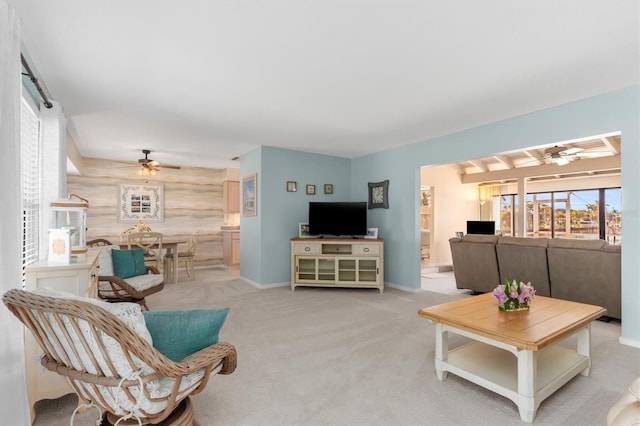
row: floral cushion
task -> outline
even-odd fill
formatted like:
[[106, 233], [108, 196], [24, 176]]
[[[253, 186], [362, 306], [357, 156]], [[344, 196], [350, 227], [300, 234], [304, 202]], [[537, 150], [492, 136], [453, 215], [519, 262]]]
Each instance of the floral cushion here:
[[98, 255], [99, 275], [106, 276], [113, 276], [114, 272], [112, 254], [112, 250], [116, 250], [120, 248], [117, 246], [102, 246], [98, 248]]

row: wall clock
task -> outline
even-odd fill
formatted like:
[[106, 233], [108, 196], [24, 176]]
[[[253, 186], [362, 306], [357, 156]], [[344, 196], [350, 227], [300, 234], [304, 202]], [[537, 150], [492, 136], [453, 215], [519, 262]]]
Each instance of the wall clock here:
[[369, 209], [376, 208], [382, 208], [389, 209], [388, 200], [388, 190], [389, 180], [378, 182], [368, 182], [369, 192], [369, 198], [368, 207]]

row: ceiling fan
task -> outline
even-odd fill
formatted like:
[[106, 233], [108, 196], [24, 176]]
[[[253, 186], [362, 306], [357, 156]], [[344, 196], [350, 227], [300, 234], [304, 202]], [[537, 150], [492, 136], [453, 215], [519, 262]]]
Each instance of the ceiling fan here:
[[544, 158], [558, 165], [565, 165], [572, 161], [581, 157], [599, 157], [607, 153], [599, 152], [583, 152], [584, 148], [573, 147], [569, 148], [562, 146], [554, 146], [544, 150]]
[[151, 151], [143, 148], [142, 153], [144, 154], [144, 158], [138, 159], [138, 164], [139, 168], [137, 172], [138, 175], [145, 176], [149, 175], [154, 176], [156, 175], [160, 168], [174, 169], [178, 169], [182, 168], [178, 166], [162, 164], [148, 157]]

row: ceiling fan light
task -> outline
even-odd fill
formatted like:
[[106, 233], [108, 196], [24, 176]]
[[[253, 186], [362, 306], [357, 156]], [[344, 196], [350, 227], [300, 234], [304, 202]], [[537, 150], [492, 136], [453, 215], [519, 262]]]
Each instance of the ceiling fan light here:
[[557, 157], [559, 158], [553, 158], [553, 160], [557, 165], [562, 166], [568, 164], [569, 164], [569, 162], [566, 158], [562, 157]]

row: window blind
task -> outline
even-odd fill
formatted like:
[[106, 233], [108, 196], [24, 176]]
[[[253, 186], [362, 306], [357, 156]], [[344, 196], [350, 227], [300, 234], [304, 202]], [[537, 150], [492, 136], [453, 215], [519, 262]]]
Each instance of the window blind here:
[[21, 105], [21, 177], [23, 242], [22, 246], [23, 274], [24, 268], [38, 259], [39, 247], [39, 218], [41, 181], [40, 176], [40, 157], [39, 153], [40, 125], [39, 116], [36, 109], [23, 97]]

